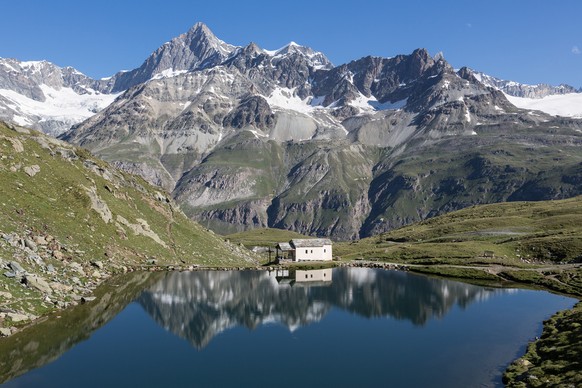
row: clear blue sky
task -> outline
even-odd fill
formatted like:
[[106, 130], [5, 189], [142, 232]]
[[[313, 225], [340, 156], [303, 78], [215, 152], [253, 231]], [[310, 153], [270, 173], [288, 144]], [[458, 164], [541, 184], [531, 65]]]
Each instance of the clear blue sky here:
[[111, 75], [119, 70], [136, 68], [153, 51], [163, 43], [186, 31], [198, 21], [205, 22], [220, 39], [235, 45], [245, 45], [252, 41], [267, 49], [277, 49], [291, 40], [323, 52], [337, 65], [366, 55], [387, 56], [411, 53], [415, 48], [424, 47], [433, 55], [441, 51], [454, 67], [468, 66], [497, 77], [528, 83], [567, 83], [577, 87], [582, 87], [582, 0], [509, 0], [421, 1], [413, 0], [385, 1], [381, 0], [329, 1], [324, 0], [264, 1], [100, 0], [22, 0], [16, 1], [0, 0], [2, 19], [0, 23], [0, 56], [28, 60], [46, 59], [60, 66], [72, 66], [92, 77], [99, 78]]

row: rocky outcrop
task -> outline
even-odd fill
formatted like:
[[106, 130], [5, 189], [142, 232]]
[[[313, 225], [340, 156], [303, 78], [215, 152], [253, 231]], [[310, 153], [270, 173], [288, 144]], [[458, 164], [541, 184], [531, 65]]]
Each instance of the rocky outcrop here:
[[89, 188], [83, 187], [89, 198], [91, 203], [91, 207], [94, 211], [98, 213], [105, 224], [109, 223], [112, 219], [112, 215], [111, 211], [108, 206], [107, 203], [102, 200], [97, 193], [95, 187]]
[[264, 130], [273, 128], [275, 125], [275, 116], [271, 110], [269, 105], [263, 97], [257, 96], [250, 96], [242, 100], [239, 105], [228, 114], [223, 121], [223, 125], [226, 127], [231, 127], [240, 129], [246, 127], [253, 127]]

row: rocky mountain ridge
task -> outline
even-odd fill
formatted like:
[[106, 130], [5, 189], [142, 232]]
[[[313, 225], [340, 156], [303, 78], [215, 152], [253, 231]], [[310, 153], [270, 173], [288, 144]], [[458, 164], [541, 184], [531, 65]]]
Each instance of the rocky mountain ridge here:
[[455, 209], [475, 204], [515, 199], [548, 199], [575, 195], [582, 190], [577, 180], [580, 160], [580, 121], [516, 108], [501, 90], [483, 84], [471, 69], [454, 70], [441, 55], [431, 56], [423, 49], [391, 58], [366, 57], [335, 67], [320, 52], [292, 43], [276, 51], [265, 50], [252, 43], [244, 47], [234, 47], [217, 39], [205, 25], [197, 24], [188, 32], [162, 46], [135, 71], [119, 74], [108, 81], [113, 92], [128, 87], [110, 106], [70, 130], [61, 138], [87, 148], [116, 165], [170, 190], [189, 216], [218, 232], [230, 233], [248, 228], [270, 226], [341, 239], [366, 236]]
[[[582, 190], [578, 184], [567, 184], [556, 193], [544, 190], [534, 195], [543, 165], [558, 146], [573, 150], [564, 156], [573, 169], [579, 161], [580, 123], [514, 107], [503, 92], [482, 83], [471, 69], [454, 70], [440, 54], [432, 58], [424, 48], [391, 58], [366, 57], [334, 68], [320, 53], [292, 44], [271, 53], [253, 44], [233, 50], [224, 62], [189, 72], [176, 72], [127, 89], [111, 106], [70, 131], [62, 138], [88, 148], [105, 158], [170, 190], [187, 214], [219, 232], [232, 232], [251, 227], [275, 227], [343, 239], [370, 235], [451, 210], [479, 203], [573, 195]], [[525, 166], [517, 156], [543, 146], [554, 151], [532, 155], [530, 160], [544, 160]]]
[[553, 95], [560, 95], [572, 93], [582, 93], [582, 89], [578, 89], [566, 84], [561, 84], [557, 86], [542, 83], [533, 85], [520, 83], [513, 81], [504, 80], [488, 75], [484, 73], [471, 70], [473, 74], [479, 81], [488, 86], [494, 87], [511, 96], [526, 98], [542, 98]]

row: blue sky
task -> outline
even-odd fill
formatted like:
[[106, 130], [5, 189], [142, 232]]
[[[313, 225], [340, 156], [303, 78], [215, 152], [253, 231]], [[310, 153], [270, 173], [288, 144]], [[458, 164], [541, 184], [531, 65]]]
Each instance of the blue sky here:
[[528, 83], [567, 83], [577, 87], [582, 87], [582, 0], [547, 0], [384, 1], [380, 0], [332, 1], [319, 0], [267, 1], [103, 0], [82, 1], [78, 0], [26, 0], [14, 1], [0, 0], [3, 18], [0, 27], [0, 56], [28, 60], [46, 59], [60, 66], [72, 66], [92, 77], [99, 78], [111, 75], [119, 70], [136, 68], [153, 51], [163, 43], [186, 31], [198, 21], [205, 22], [220, 39], [235, 45], [245, 45], [252, 41], [267, 49], [276, 49], [291, 41], [323, 51], [335, 65], [368, 55], [387, 56], [411, 53], [415, 48], [424, 47], [433, 55], [441, 51], [454, 67], [468, 66], [497, 77]]

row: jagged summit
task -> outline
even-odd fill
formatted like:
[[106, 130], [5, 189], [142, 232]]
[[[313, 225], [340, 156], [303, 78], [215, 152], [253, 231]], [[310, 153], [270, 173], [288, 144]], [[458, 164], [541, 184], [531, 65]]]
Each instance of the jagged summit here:
[[112, 91], [116, 92], [126, 90], [133, 86], [147, 81], [153, 78], [212, 67], [221, 63], [233, 53], [237, 48], [218, 39], [204, 23], [196, 23], [189, 31], [167, 42], [151, 54], [140, 67], [129, 72], [117, 73], [114, 77], [115, 81]]
[[[197, 22], [186, 34], [183, 34], [173, 40], [180, 43], [182, 42], [190, 47], [192, 52], [201, 54], [207, 51], [213, 51], [219, 54], [222, 60], [223, 60], [234, 51], [238, 47], [229, 44], [217, 38], [207, 25], [201, 22]], [[193, 63], [190, 67], [194, 69], [198, 67], [204, 67], [204, 63], [198, 64]]]
[[323, 53], [316, 51], [309, 47], [300, 45], [293, 40], [284, 46], [276, 50], [264, 50], [264, 52], [271, 56], [276, 58], [285, 56], [289, 55], [298, 54], [303, 55], [309, 59], [317, 69], [328, 69], [333, 68], [333, 64], [329, 60]]

